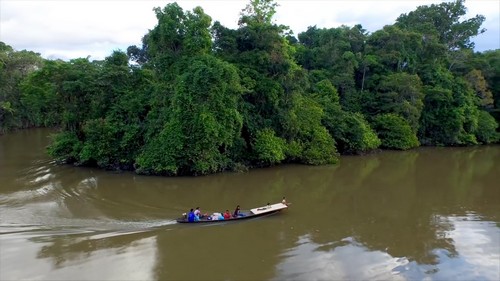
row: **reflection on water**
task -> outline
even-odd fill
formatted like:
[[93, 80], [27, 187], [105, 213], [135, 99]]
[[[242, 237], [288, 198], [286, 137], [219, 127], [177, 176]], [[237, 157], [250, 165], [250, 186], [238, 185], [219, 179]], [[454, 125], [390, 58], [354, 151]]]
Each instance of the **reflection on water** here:
[[452, 269], [455, 273], [454, 280], [500, 280], [500, 233], [496, 222], [485, 221], [473, 214], [461, 217], [451, 217], [445, 218], [453, 224], [453, 229], [445, 234], [451, 238], [457, 250], [458, 255], [454, 256], [446, 255], [440, 251], [440, 270], [436, 275], [436, 279], [445, 279], [451, 277], [448, 271]]
[[[10, 280], [26, 279], [33, 280], [120, 280], [153, 280], [152, 272], [157, 258], [156, 237], [136, 237], [132, 239], [124, 238], [128, 235], [120, 235], [124, 243], [108, 242], [107, 238], [89, 237], [84, 234], [69, 234], [53, 232], [37, 232], [29, 234], [5, 235], [0, 236], [2, 255], [1, 280]], [[29, 266], [24, 262], [29, 260]]]
[[[425, 148], [404, 152], [386, 152], [360, 157], [343, 157], [340, 165], [315, 167], [295, 165], [256, 170], [240, 174], [224, 174], [194, 178], [143, 177], [130, 173], [120, 173], [68, 166], [57, 166], [45, 153], [44, 149], [48, 142], [49, 130], [31, 130], [0, 136], [0, 280], [34, 279], [41, 280], [326, 280], [352, 279], [367, 280], [500, 280], [500, 189], [497, 181], [500, 170], [500, 146], [465, 148]], [[293, 202], [290, 209], [277, 215], [245, 222], [202, 227], [176, 224], [174, 219], [191, 207], [201, 206], [205, 212], [231, 210], [239, 203], [244, 209], [280, 200], [283, 195]]]
[[273, 280], [416, 280], [500, 280], [500, 233], [497, 226], [492, 222], [478, 220], [476, 216], [466, 216], [464, 217], [447, 217], [440, 218], [450, 224], [451, 230], [440, 235], [450, 237], [450, 242], [456, 251], [452, 252], [443, 248], [431, 248], [432, 255], [436, 257], [435, 262], [431, 264], [422, 264], [404, 257], [391, 256], [387, 251], [371, 250], [361, 243], [350, 237], [324, 244], [318, 244], [314, 242], [310, 235], [299, 237], [295, 246], [283, 253], [283, 261], [277, 265], [278, 274]]
[[284, 260], [277, 266], [278, 274], [274, 279], [277, 280], [390, 280], [405, 280], [402, 276], [397, 276], [399, 268], [404, 268], [408, 264], [408, 260], [404, 258], [395, 258], [384, 252], [380, 251], [371, 251], [351, 238], [346, 238], [340, 241], [331, 243], [324, 245], [320, 245], [311, 240], [309, 236], [299, 237], [296, 247], [288, 251], [284, 255]]

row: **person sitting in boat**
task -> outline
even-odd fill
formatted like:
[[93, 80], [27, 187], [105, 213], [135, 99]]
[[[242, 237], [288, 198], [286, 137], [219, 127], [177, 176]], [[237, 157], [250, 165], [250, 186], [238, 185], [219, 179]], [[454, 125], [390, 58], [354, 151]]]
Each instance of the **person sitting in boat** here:
[[219, 213], [218, 214], [218, 220], [223, 220], [226, 218], [224, 217], [222, 212], [221, 212]]
[[234, 219], [235, 218], [244, 216], [244, 214], [241, 214], [240, 210], [240, 206], [238, 204], [233, 214]]
[[200, 207], [196, 207], [195, 211], [194, 212], [195, 215], [199, 217], [197, 218], [201, 218], [200, 219], [208, 215], [206, 214], [202, 214], [200, 210]]
[[220, 220], [221, 216], [223, 220], [224, 219], [221, 213], [218, 213], [216, 212], [214, 213], [210, 216], [210, 220], [217, 221], [215, 220]]
[[283, 196], [282, 203], [282, 204], [287, 205], [289, 204], [287, 202], [285, 196]]
[[194, 213], [193, 209], [190, 209], [190, 212], [188, 214], [188, 222], [193, 222], [195, 221], [195, 217], [196, 217]]
[[224, 214], [223, 215], [224, 219], [230, 219], [231, 218], [231, 214], [230, 214], [229, 210], [226, 210]]

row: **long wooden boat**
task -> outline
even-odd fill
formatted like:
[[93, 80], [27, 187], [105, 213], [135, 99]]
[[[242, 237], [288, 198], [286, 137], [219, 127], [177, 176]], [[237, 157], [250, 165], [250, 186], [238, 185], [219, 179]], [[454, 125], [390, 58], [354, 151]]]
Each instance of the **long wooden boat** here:
[[247, 211], [241, 211], [240, 216], [222, 220], [211, 220], [207, 218], [209, 217], [202, 218], [198, 221], [189, 222], [186, 216], [177, 219], [176, 221], [179, 223], [217, 223], [242, 220], [259, 217], [262, 216], [274, 214], [289, 207], [285, 204], [281, 203], [275, 203], [277, 204], [272, 204], [264, 206], [251, 209]]

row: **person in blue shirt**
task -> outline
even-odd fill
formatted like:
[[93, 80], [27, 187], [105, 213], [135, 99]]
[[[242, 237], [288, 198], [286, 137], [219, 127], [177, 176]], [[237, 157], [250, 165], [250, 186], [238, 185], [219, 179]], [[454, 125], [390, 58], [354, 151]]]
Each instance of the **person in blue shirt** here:
[[190, 209], [190, 211], [188, 215], [188, 222], [194, 222], [196, 217], [194, 213], [193, 209]]

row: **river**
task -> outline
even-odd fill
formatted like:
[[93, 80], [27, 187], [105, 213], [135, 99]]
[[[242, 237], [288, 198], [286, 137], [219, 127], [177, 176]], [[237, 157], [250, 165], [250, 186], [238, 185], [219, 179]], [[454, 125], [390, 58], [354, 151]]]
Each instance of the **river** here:
[[[421, 148], [405, 152], [385, 151], [371, 155], [341, 157], [340, 164], [328, 166], [290, 165], [253, 170], [243, 173], [224, 173], [210, 176], [173, 178], [139, 176], [129, 172], [116, 172], [56, 164], [45, 152], [51, 131], [46, 129], [32, 129], [0, 136], [0, 280], [7, 280], [354, 280], [500, 280], [500, 146], [485, 146], [465, 148]], [[246, 209], [280, 201], [284, 195], [292, 204], [289, 209], [275, 215], [246, 221], [205, 226], [176, 224], [175, 219], [190, 208], [198, 206], [205, 212], [232, 210], [237, 204]]]

